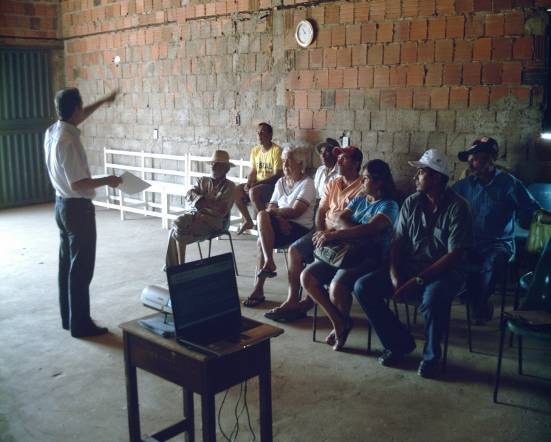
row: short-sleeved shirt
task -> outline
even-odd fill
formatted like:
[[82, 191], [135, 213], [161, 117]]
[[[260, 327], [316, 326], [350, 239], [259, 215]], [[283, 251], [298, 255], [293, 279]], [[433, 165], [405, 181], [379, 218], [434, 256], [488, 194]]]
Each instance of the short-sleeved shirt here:
[[314, 182], [318, 199], [322, 198], [325, 192], [327, 183], [338, 177], [338, 173], [335, 167], [329, 168], [323, 164], [317, 168], [314, 179]]
[[271, 198], [270, 203], [275, 205], [279, 208], [292, 208], [296, 200], [307, 204], [307, 209], [297, 218], [289, 220], [309, 229], [313, 228], [313, 218], [316, 194], [315, 191], [314, 182], [310, 177], [306, 177], [290, 186], [286, 182], [285, 177], [281, 177], [277, 182]]
[[363, 190], [362, 177], [358, 176], [359, 177], [347, 186], [342, 176], [339, 176], [327, 184], [325, 193], [322, 197], [319, 207], [327, 209], [326, 216], [326, 223], [331, 216], [335, 216], [335, 214], [342, 211], [347, 208], [351, 200], [355, 197]]
[[407, 198], [402, 205], [394, 233], [396, 239], [403, 239], [406, 245], [409, 259], [415, 269], [422, 269], [432, 264], [445, 255], [455, 250], [469, 248], [472, 244], [472, 219], [469, 207], [466, 201], [447, 187], [439, 202], [435, 213], [427, 217], [426, 213], [427, 197], [423, 193], [417, 192]]
[[92, 189], [83, 190], [78, 192], [72, 190], [71, 184], [91, 177], [86, 154], [80, 139], [80, 130], [75, 126], [69, 123], [62, 121], [58, 121], [46, 130], [44, 141], [45, 160], [49, 176], [57, 196], [65, 198], [82, 198], [93, 199], [96, 192]]
[[357, 196], [349, 203], [348, 207], [352, 212], [352, 219], [355, 223], [362, 224], [368, 224], [372, 218], [381, 213], [387, 217], [390, 223], [381, 234], [373, 237], [373, 240], [377, 242], [381, 245], [383, 256], [386, 256], [390, 242], [394, 225], [398, 217], [399, 207], [395, 201], [391, 200], [380, 200], [371, 202], [364, 196]]
[[256, 171], [256, 179], [260, 181], [271, 177], [277, 173], [277, 171], [282, 170], [283, 166], [281, 156], [282, 152], [280, 146], [276, 144], [272, 144], [272, 147], [267, 151], [265, 151], [262, 145], [258, 145], [253, 148], [250, 156], [251, 168]]
[[528, 225], [534, 212], [540, 208], [539, 204], [530, 194], [523, 184], [518, 179], [506, 172], [496, 170], [494, 178], [488, 184], [484, 184], [478, 177], [471, 175], [455, 183], [452, 188], [456, 193], [466, 199], [471, 207], [473, 218], [473, 229], [474, 245], [479, 246], [489, 245], [497, 243], [504, 244], [514, 254], [515, 217], [517, 217], [524, 223]]

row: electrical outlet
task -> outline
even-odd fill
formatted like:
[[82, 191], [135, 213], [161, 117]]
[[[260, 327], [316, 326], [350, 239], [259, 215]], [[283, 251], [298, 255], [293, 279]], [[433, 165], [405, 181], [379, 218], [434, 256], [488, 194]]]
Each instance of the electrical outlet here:
[[343, 136], [342, 139], [342, 147], [345, 147], [349, 146], [349, 142], [350, 138], [346, 136]]
[[158, 139], [158, 129], [154, 129], [153, 132], [153, 139], [156, 140]]

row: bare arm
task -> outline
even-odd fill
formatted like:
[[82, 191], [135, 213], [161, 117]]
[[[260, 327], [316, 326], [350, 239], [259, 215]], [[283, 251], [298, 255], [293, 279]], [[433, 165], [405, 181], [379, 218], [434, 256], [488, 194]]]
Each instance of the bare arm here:
[[327, 207], [322, 206], [320, 205], [316, 213], [315, 220], [315, 226], [317, 231], [322, 231], [326, 230], [325, 218], [326, 218]]
[[405, 244], [403, 238], [398, 238], [393, 240], [390, 247], [390, 276], [392, 284], [395, 289], [402, 285], [404, 279], [402, 270], [403, 258], [403, 249]]
[[278, 208], [273, 206], [275, 205], [270, 204], [267, 210], [270, 212], [287, 219], [292, 219], [297, 218], [303, 214], [308, 208], [308, 204], [300, 200], [294, 202], [292, 207], [284, 208]]
[[339, 219], [340, 223], [338, 229], [330, 233], [332, 239], [346, 239], [376, 235], [383, 232], [390, 224], [389, 218], [385, 214], [380, 213], [375, 216], [366, 224], [357, 224], [352, 221], [352, 211], [348, 209], [342, 212]]
[[90, 116], [94, 112], [101, 106], [106, 103], [112, 103], [119, 92], [118, 88], [106, 96], [91, 104], [84, 107], [79, 117], [73, 122], [77, 126]]
[[71, 189], [76, 192], [94, 189], [106, 185], [110, 187], [116, 187], [122, 182], [121, 178], [114, 175], [100, 178], [87, 178], [71, 183]]

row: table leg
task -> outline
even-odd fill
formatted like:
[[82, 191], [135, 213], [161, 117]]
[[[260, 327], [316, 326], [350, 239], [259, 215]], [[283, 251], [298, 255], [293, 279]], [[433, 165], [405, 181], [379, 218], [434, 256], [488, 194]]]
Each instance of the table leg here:
[[201, 396], [202, 430], [203, 438], [203, 442], [214, 442], [216, 439], [216, 427], [215, 404], [215, 397], [213, 393], [207, 393], [202, 395]]
[[186, 442], [195, 442], [194, 419], [194, 411], [193, 392], [184, 388], [183, 393], [184, 416], [188, 422], [188, 430], [186, 431], [185, 438]]
[[130, 339], [126, 333], [123, 333], [125, 370], [126, 380], [127, 405], [129, 434], [129, 438], [131, 442], [141, 441], [139, 409], [138, 396], [136, 367], [131, 364], [130, 357]]
[[[272, 411], [271, 388], [271, 371], [270, 364], [268, 361], [267, 369], [259, 375], [259, 390], [260, 412], [260, 440], [263, 442], [272, 442]], [[270, 347], [268, 342], [267, 358], [270, 362]]]

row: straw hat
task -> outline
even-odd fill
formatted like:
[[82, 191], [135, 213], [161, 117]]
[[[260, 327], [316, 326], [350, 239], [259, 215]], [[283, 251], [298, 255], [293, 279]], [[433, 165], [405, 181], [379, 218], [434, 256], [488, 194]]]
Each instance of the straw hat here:
[[218, 163], [227, 164], [231, 167], [235, 167], [235, 164], [231, 163], [229, 160], [229, 155], [227, 151], [223, 150], [216, 150], [212, 155], [211, 159], [210, 164]]

